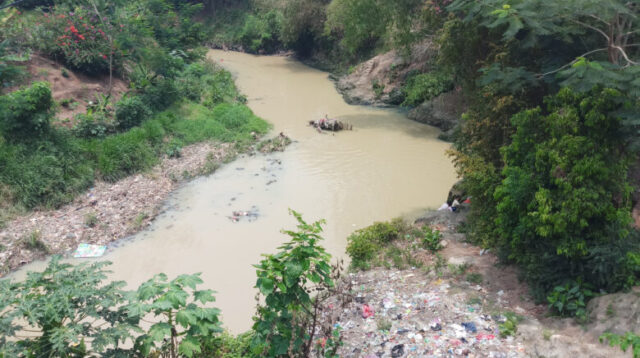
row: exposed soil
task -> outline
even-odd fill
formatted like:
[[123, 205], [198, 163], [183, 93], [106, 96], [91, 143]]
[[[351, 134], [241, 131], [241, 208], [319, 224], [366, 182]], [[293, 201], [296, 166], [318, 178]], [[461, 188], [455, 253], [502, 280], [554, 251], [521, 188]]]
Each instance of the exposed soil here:
[[[598, 338], [604, 331], [613, 330], [616, 334], [640, 329], [640, 299], [636, 293], [600, 296], [589, 305], [590, 321], [582, 326], [571, 319], [549, 317], [546, 306], [537, 304], [529, 297], [527, 285], [518, 281], [515, 267], [498, 265], [497, 256], [464, 242], [464, 234], [456, 232], [456, 225], [464, 219], [464, 214], [437, 211], [418, 221], [442, 232], [445, 248], [438, 253], [448, 262], [436, 270], [434, 255], [426, 251], [415, 255], [426, 265], [422, 268], [398, 269], [377, 269], [349, 274], [347, 278], [354, 299], [346, 302], [339, 296], [327, 301], [321, 325], [323, 333], [330, 332], [332, 328], [341, 328], [344, 344], [337, 352], [342, 357], [506, 357], [631, 357], [631, 353], [599, 343]], [[501, 324], [511, 312], [516, 315], [517, 331], [511, 336], [501, 336]], [[365, 318], [364, 310], [374, 312], [373, 316]], [[457, 271], [461, 265], [468, 267], [464, 273]], [[476, 280], [469, 279], [475, 274]]]
[[[97, 96], [102, 95], [107, 95], [109, 87], [109, 80], [108, 76], [96, 77], [89, 77], [72, 71], [67, 69], [62, 65], [54, 61], [38, 55], [33, 55], [29, 61], [25, 64], [26, 69], [30, 75], [28, 83], [39, 81], [45, 81], [51, 84], [52, 96], [55, 101], [60, 104], [57, 109], [56, 117], [61, 125], [70, 126], [73, 124], [73, 117], [77, 114], [86, 113], [89, 102], [95, 102]], [[126, 82], [115, 77], [112, 79], [111, 102], [117, 101], [128, 88]], [[10, 92], [18, 88], [9, 88], [7, 92]]]
[[395, 50], [377, 56], [357, 66], [351, 74], [339, 78], [336, 85], [338, 90], [343, 96], [346, 102], [350, 104], [357, 104], [381, 106], [399, 105], [399, 92], [408, 74], [415, 71], [424, 72], [429, 70], [430, 61], [436, 54], [436, 45], [428, 40], [413, 46], [410, 56], [404, 56]]
[[209, 173], [237, 154], [231, 144], [217, 144], [205, 142], [183, 148], [179, 158], [164, 158], [161, 163], [148, 172], [128, 177], [115, 183], [99, 182], [73, 202], [56, 210], [36, 211], [12, 220], [0, 232], [0, 276], [27, 263], [50, 254], [64, 253], [75, 249], [79, 243], [86, 243], [104, 245], [133, 234], [147, 226], [157, 214], [168, 194], [184, 181], [197, 175]]

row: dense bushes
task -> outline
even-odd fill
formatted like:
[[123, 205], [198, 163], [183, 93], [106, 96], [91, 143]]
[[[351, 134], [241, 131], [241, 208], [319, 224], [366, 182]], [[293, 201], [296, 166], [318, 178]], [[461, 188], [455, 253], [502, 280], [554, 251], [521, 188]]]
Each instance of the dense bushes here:
[[370, 226], [356, 231], [347, 238], [348, 243], [346, 250], [351, 259], [351, 265], [355, 268], [362, 269], [366, 269], [370, 267], [370, 261], [374, 259], [376, 255], [381, 249], [385, 245], [398, 238], [406, 229], [405, 224], [401, 219], [397, 219], [391, 222], [377, 222]]
[[452, 76], [446, 73], [440, 72], [431, 72], [427, 73], [419, 74], [409, 78], [403, 90], [405, 96], [404, 105], [416, 106], [437, 96], [445, 92], [451, 91], [453, 88]]
[[139, 125], [151, 115], [151, 110], [138, 96], [129, 96], [120, 100], [116, 105], [115, 116], [116, 124], [120, 130], [126, 130]]
[[47, 83], [38, 82], [27, 88], [13, 92], [4, 96], [0, 96], [0, 130], [5, 134], [5, 138], [9, 140], [18, 140], [35, 139], [43, 136], [49, 129], [51, 119], [53, 115], [53, 100], [51, 95], [51, 91]]
[[[580, 278], [600, 289], [614, 291], [623, 288], [626, 282], [612, 280], [621, 268], [614, 265], [596, 277], [598, 266], [589, 265], [589, 255], [599, 255], [598, 250], [614, 250], [616, 242], [628, 240], [630, 219], [630, 188], [627, 177], [629, 157], [619, 139], [622, 135], [621, 120], [615, 113], [621, 106], [621, 94], [614, 90], [595, 91], [588, 94], [577, 94], [564, 88], [556, 95], [547, 99], [548, 114], [544, 115], [540, 109], [526, 111], [512, 117], [516, 130], [511, 143], [503, 149], [505, 165], [502, 184], [496, 188], [495, 197], [498, 202], [497, 235], [493, 246], [499, 247], [510, 259], [522, 266], [528, 279], [544, 293], [568, 278]], [[559, 276], [548, 271], [561, 271]]]

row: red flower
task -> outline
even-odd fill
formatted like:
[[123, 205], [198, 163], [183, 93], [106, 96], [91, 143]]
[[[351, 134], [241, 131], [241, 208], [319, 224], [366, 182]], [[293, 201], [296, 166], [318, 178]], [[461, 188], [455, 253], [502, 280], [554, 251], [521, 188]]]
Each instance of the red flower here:
[[82, 34], [78, 34], [78, 38], [82, 40], [85, 40], [85, 38]]
[[103, 56], [102, 54], [103, 59], [107, 59], [107, 56], [103, 54]]
[[75, 27], [74, 25], [71, 25], [69, 29], [69, 30], [75, 34], [79, 33], [78, 32], [78, 31]]

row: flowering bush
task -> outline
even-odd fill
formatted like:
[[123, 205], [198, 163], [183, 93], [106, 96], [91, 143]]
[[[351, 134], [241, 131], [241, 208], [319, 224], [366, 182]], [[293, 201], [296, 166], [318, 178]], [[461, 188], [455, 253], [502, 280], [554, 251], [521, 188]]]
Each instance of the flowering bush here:
[[113, 55], [112, 66], [117, 69], [122, 65], [123, 53], [116, 48], [110, 36], [114, 32], [122, 32], [124, 25], [115, 25], [106, 17], [100, 18], [90, 9], [79, 7], [71, 11], [63, 10], [63, 8], [56, 8], [50, 13], [43, 13], [44, 18], [42, 23], [43, 29], [41, 33], [42, 41], [46, 41], [44, 45], [49, 55], [61, 59], [69, 67], [91, 75], [108, 73], [110, 61], [109, 55]]

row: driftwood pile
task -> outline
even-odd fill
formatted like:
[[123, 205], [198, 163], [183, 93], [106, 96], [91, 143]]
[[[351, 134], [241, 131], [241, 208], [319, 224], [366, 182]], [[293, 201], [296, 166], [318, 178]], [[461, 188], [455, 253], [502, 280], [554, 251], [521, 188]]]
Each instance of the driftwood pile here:
[[352, 130], [352, 125], [348, 124], [349, 123], [344, 123], [336, 119], [331, 119], [327, 117], [317, 120], [313, 120], [308, 123], [315, 128], [320, 132], [323, 130], [331, 131]]

